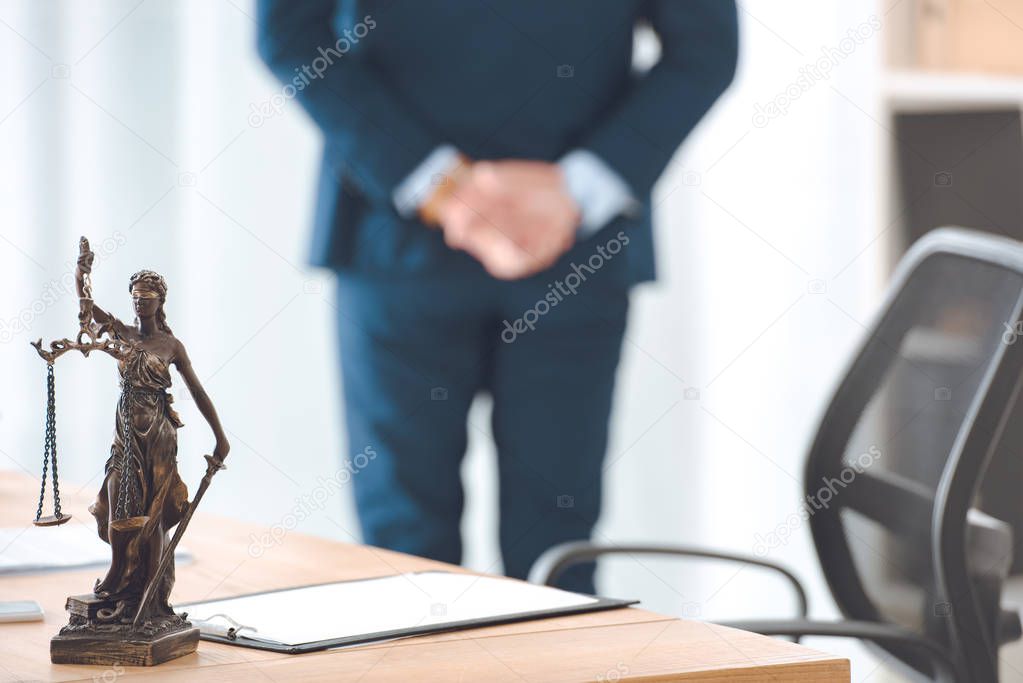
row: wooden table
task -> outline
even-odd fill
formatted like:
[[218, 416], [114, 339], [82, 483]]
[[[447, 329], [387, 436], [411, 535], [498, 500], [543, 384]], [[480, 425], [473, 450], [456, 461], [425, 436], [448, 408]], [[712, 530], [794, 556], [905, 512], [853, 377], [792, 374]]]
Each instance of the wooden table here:
[[[73, 571], [0, 578], [0, 600], [35, 599], [44, 607], [46, 621], [0, 624], [0, 680], [99, 681], [153, 680], [238, 682], [291, 680], [465, 682], [658, 681], [850, 681], [849, 661], [794, 644], [707, 623], [680, 619], [631, 608], [431, 635], [349, 649], [297, 655], [285, 655], [200, 641], [199, 652], [152, 668], [55, 665], [49, 662], [49, 640], [66, 622], [64, 603], [67, 595], [86, 592], [102, 570]], [[254, 525], [199, 513], [184, 538], [196, 561], [179, 568], [173, 598], [184, 602], [303, 584], [433, 569], [465, 571], [457, 567], [376, 548], [341, 543], [292, 532], [258, 558], [248, 554], [249, 544], [267, 529]], [[27, 525], [35, 508], [36, 483], [24, 475], [0, 471], [0, 527]], [[64, 510], [75, 515], [71, 523], [95, 526], [86, 509], [92, 490], [73, 495], [74, 487], [64, 484]]]

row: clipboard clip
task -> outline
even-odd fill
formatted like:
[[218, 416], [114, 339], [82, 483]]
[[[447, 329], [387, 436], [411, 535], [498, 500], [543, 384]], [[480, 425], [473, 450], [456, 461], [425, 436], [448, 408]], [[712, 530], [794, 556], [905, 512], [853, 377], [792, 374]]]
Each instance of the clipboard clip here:
[[[253, 627], [244, 625], [237, 622], [228, 615], [221, 613], [216, 613], [205, 619], [197, 619], [193, 618], [192, 621], [198, 625], [201, 633], [223, 637], [235, 641], [240, 631], [246, 630], [256, 633], [257, 629]], [[229, 623], [226, 626], [215, 623], [212, 621], [219, 618]]]

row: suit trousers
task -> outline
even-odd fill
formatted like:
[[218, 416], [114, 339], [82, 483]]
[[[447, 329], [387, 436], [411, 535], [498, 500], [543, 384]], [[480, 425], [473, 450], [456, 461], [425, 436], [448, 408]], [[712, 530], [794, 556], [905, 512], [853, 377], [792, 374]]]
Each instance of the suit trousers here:
[[[351, 479], [365, 543], [455, 564], [462, 560], [460, 528], [464, 497], [460, 470], [470, 428], [482, 433], [480, 426], [467, 424], [470, 405], [480, 391], [492, 395], [491, 428], [496, 447], [499, 484], [499, 539], [505, 575], [525, 579], [533, 562], [545, 549], [564, 541], [588, 539], [600, 513], [603, 468], [614, 384], [627, 319], [629, 288], [586, 265], [549, 271], [520, 281], [498, 281], [475, 264], [446, 273], [388, 275], [342, 272], [338, 279], [338, 328], [349, 452], [366, 454]], [[593, 564], [570, 568], [558, 584], [567, 589], [594, 593]]]

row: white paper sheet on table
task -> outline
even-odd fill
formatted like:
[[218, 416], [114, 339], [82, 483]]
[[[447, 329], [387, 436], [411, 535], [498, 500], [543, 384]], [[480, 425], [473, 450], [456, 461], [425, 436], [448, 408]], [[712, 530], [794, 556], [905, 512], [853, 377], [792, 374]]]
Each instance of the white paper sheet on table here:
[[[108, 567], [111, 558], [109, 546], [100, 539], [93, 525], [72, 521], [59, 526], [41, 527], [32, 526], [22, 527], [0, 528], [0, 576], [13, 574], [78, 569], [92, 567]], [[191, 553], [179, 546], [175, 553], [175, 561], [179, 564], [191, 560]]]
[[215, 625], [226, 623], [239, 626], [238, 635], [248, 639], [290, 646], [433, 626], [430, 631], [445, 631], [445, 625], [478, 620], [494, 620], [519, 614], [578, 609], [608, 602], [602, 599], [509, 579], [441, 571], [429, 571], [282, 590], [178, 606], [206, 633], [223, 634]]

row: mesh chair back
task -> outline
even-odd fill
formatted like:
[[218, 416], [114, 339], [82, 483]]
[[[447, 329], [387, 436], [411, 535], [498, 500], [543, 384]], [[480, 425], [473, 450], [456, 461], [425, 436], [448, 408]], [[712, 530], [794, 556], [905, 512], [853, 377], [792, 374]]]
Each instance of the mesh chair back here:
[[[894, 623], [932, 639], [950, 651], [970, 680], [997, 680], [997, 594], [992, 607], [988, 580], [1004, 576], [1011, 558], [1011, 529], [974, 509], [980, 482], [1018, 393], [1023, 365], [1023, 244], [961, 230], [945, 229], [933, 232], [916, 244], [900, 263], [885, 305], [825, 413], [806, 465], [805, 486], [810, 525], [824, 573], [837, 603], [847, 618]], [[899, 661], [925, 675], [933, 675], [926, 660], [908, 649], [894, 646], [884, 648]]]

